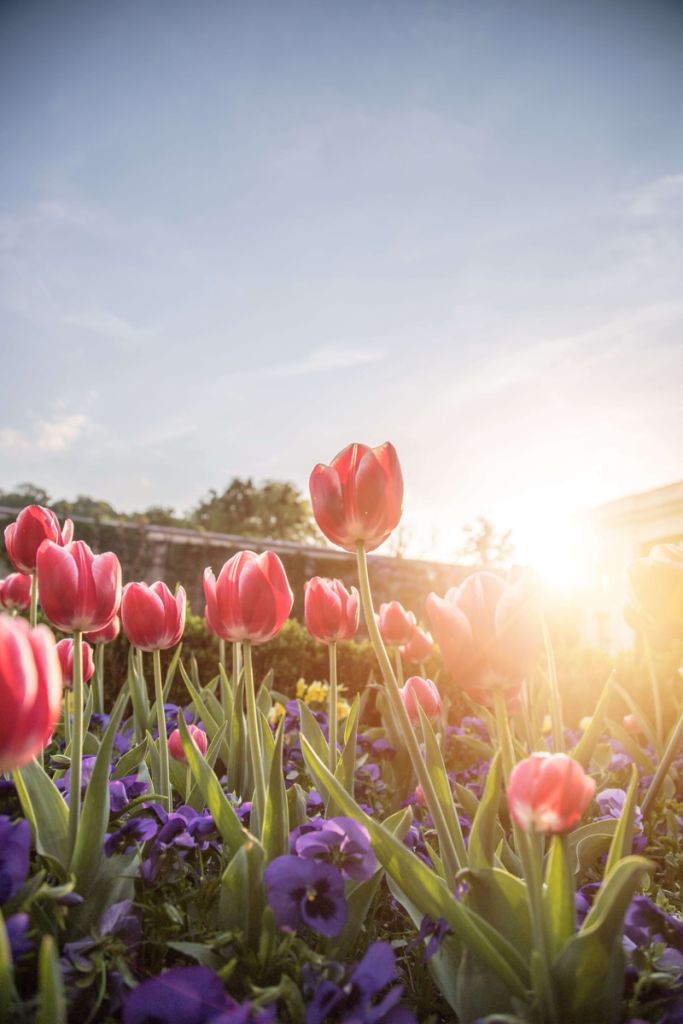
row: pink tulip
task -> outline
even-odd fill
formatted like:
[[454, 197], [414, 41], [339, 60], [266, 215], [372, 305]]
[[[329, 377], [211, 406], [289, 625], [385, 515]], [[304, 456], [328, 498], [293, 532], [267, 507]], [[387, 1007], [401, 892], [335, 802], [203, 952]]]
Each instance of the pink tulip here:
[[400, 692], [405, 709], [412, 724], [417, 726], [419, 720], [418, 703], [427, 717], [431, 721], [435, 721], [440, 717], [442, 706], [441, 697], [437, 688], [433, 681], [417, 676], [413, 676], [408, 679]]
[[359, 628], [359, 594], [354, 586], [349, 592], [340, 580], [315, 577], [305, 583], [304, 590], [304, 612], [307, 629], [313, 637], [325, 644], [351, 639]]
[[[177, 761], [182, 762], [186, 762], [186, 758], [182, 744], [180, 732], [177, 728], [170, 735], [168, 739], [168, 748], [171, 756]], [[201, 729], [194, 725], [189, 725], [188, 730], [196, 745], [202, 754], [205, 755], [208, 747], [208, 738], [206, 733]]]
[[393, 445], [386, 443], [378, 447], [371, 448], [361, 444], [351, 444], [336, 456], [330, 465], [319, 464], [314, 468], [310, 478], [310, 490], [313, 513], [321, 532], [334, 544], [353, 553], [359, 541], [363, 541], [366, 551], [373, 550], [383, 543], [399, 523], [402, 511], [403, 481], [399, 462]]
[[165, 583], [158, 581], [149, 586], [143, 582], [130, 583], [124, 586], [121, 604], [121, 618], [124, 631], [131, 644], [143, 651], [164, 650], [175, 646], [179, 643], [185, 627], [186, 605], [185, 589], [179, 587], [175, 598]]
[[417, 625], [410, 639], [406, 645], [401, 648], [401, 655], [403, 659], [410, 662], [419, 663], [426, 661], [432, 655], [433, 649], [433, 641], [430, 634]]
[[543, 833], [561, 833], [569, 831], [577, 825], [592, 800], [596, 786], [595, 781], [587, 776], [582, 766], [566, 754], [535, 753], [516, 765], [511, 773], [507, 789], [508, 806], [513, 820], [522, 830]]
[[223, 567], [217, 579], [210, 568], [205, 569], [203, 582], [206, 601], [205, 614], [210, 630], [224, 640], [235, 642], [247, 641], [257, 645], [268, 642], [279, 632], [291, 611], [293, 596], [283, 565], [275, 553], [270, 550], [258, 555], [251, 551], [242, 551], [230, 558]]
[[38, 550], [44, 541], [48, 540], [60, 546], [64, 546], [71, 541], [73, 534], [73, 523], [68, 518], [60, 529], [58, 518], [52, 510], [36, 505], [30, 505], [21, 510], [15, 522], [5, 528], [5, 543], [10, 560], [19, 572], [30, 574], [35, 570]]
[[25, 620], [0, 614], [0, 771], [5, 772], [24, 766], [47, 745], [60, 715], [62, 696], [62, 673], [53, 635], [47, 627], [41, 625], [32, 631]]
[[628, 714], [623, 717], [623, 726], [626, 731], [633, 735], [638, 735], [642, 733], [642, 729], [640, 723], [634, 714]]
[[[73, 639], [68, 638], [60, 641], [57, 645], [57, 651], [62, 671], [64, 687], [72, 690], [73, 682], [74, 644]], [[82, 641], [82, 678], [84, 683], [88, 682], [94, 674], [94, 662], [92, 648], [87, 642]]]
[[118, 558], [111, 552], [95, 555], [84, 541], [75, 541], [62, 547], [47, 540], [39, 550], [36, 564], [40, 601], [47, 618], [62, 632], [83, 631], [90, 632], [104, 628], [116, 614], [121, 600], [121, 568]]
[[31, 593], [31, 576], [21, 573], [13, 573], [0, 582], [0, 606], [9, 611], [25, 611], [30, 607]]
[[427, 610], [435, 637], [447, 668], [457, 683], [474, 699], [483, 704], [490, 703], [493, 688], [504, 689], [507, 700], [516, 697], [533, 663], [541, 638], [540, 620], [530, 578], [524, 576], [514, 584], [509, 584], [496, 574], [486, 571], [471, 574], [459, 587], [450, 589], [444, 599], [432, 593], [427, 599]]
[[84, 639], [91, 644], [108, 643], [112, 642], [118, 637], [121, 627], [119, 615], [115, 615], [108, 624], [98, 630], [88, 632], [84, 635]]
[[398, 646], [406, 644], [410, 641], [416, 628], [416, 619], [414, 613], [405, 610], [398, 600], [380, 604], [378, 624], [381, 636], [385, 644], [389, 646]]

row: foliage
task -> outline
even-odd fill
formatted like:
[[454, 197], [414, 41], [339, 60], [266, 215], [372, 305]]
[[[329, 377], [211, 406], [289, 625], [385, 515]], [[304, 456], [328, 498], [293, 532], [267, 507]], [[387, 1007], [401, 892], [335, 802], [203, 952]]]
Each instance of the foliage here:
[[261, 485], [255, 484], [252, 478], [242, 479], [235, 477], [221, 495], [213, 489], [198, 505], [191, 515], [192, 524], [202, 529], [234, 535], [303, 541], [316, 536], [316, 530], [312, 517], [309, 503], [292, 483], [267, 480]]
[[465, 538], [462, 545], [456, 553], [467, 564], [479, 569], [497, 569], [509, 566], [514, 548], [512, 537], [512, 531], [499, 532], [486, 516], [478, 515], [474, 523], [465, 525], [463, 531]]

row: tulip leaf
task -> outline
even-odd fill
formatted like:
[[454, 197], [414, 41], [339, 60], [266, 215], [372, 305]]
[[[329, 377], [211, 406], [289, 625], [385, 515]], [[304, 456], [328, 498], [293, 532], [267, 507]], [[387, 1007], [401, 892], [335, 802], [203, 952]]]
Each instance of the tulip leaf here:
[[69, 858], [68, 821], [68, 808], [61, 794], [39, 763], [35, 759], [28, 764], [13, 773], [15, 783], [24, 814], [31, 824], [34, 831], [37, 851], [55, 860], [66, 870]]
[[248, 759], [246, 755], [246, 726], [244, 716], [244, 691], [245, 685], [244, 674], [242, 674], [236, 688], [232, 716], [229, 723], [228, 760], [226, 767], [229, 788], [237, 793], [241, 798], [245, 799], [247, 795], [246, 781], [245, 777], [248, 763]]
[[616, 673], [612, 672], [604, 685], [590, 723], [580, 739], [572, 753], [573, 759], [577, 761], [587, 770], [594, 750], [602, 735], [607, 713], [614, 691], [616, 680]]
[[289, 818], [287, 797], [282, 765], [282, 757], [284, 734], [284, 720], [280, 721], [270, 766], [270, 774], [267, 786], [261, 840], [268, 863], [278, 856], [288, 853], [289, 847]]
[[637, 794], [639, 779], [638, 771], [635, 765], [631, 765], [631, 778], [625, 802], [614, 835], [605, 867], [604, 877], [606, 880], [620, 861], [632, 853]]
[[[197, 689], [185, 670], [183, 664], [179, 661], [179, 666], [182, 678], [191, 697], [195, 710], [205, 727], [210, 740], [216, 736], [224, 719], [222, 708], [213, 695], [209, 693], [205, 696], [214, 700], [213, 711], [209, 706], [204, 694]], [[229, 758], [228, 742], [224, 740], [221, 750], [221, 756], [226, 765]]]
[[42, 939], [39, 952], [38, 983], [39, 1008], [36, 1017], [36, 1024], [66, 1024], [67, 1018], [66, 1000], [57, 947], [53, 935], [45, 934]]
[[111, 776], [112, 780], [119, 780], [136, 771], [139, 766], [144, 759], [147, 751], [148, 743], [148, 739], [146, 735], [141, 742], [126, 752], [119, 760]]
[[316, 754], [322, 761], [326, 762], [328, 757], [328, 745], [320, 726], [310, 709], [302, 700], [298, 701], [301, 734], [308, 742], [312, 747]]
[[[438, 803], [442, 809], [447, 829], [453, 841], [459, 869], [467, 867], [469, 862], [468, 856], [450, 782], [441, 751], [431, 724], [420, 703], [415, 700], [425, 746], [425, 760]], [[445, 858], [442, 837], [439, 833], [441, 858]]]
[[16, 991], [13, 976], [13, 962], [11, 948], [2, 912], [0, 910], [0, 1021], [10, 1021], [14, 1019], [12, 1009], [16, 999]]
[[468, 855], [471, 866], [476, 869], [493, 867], [496, 845], [502, 830], [499, 823], [498, 814], [501, 792], [501, 770], [500, 753], [496, 752], [490, 766], [481, 800], [476, 810], [472, 824], [469, 840]]
[[510, 990], [522, 998], [526, 992], [526, 965], [516, 949], [482, 918], [457, 901], [444, 882], [385, 827], [366, 814], [330, 773], [303, 735], [301, 745], [308, 768], [317, 787], [323, 791], [330, 792], [344, 813], [365, 825], [370, 835], [376, 855], [401, 892], [424, 914], [428, 914], [435, 920], [443, 917], [465, 944], [501, 977]]
[[227, 931], [240, 932], [244, 935], [246, 942], [253, 948], [257, 945], [260, 935], [265, 905], [265, 896], [263, 878], [263, 872], [265, 865], [265, 856], [263, 848], [250, 836], [231, 859], [222, 876], [219, 900], [219, 916], [221, 927]]
[[167, 702], [178, 666], [183, 646], [181, 641], [176, 647], [166, 672], [163, 687], [163, 696], [164, 702]]
[[575, 878], [580, 882], [588, 868], [596, 861], [598, 857], [607, 852], [617, 827], [617, 820], [612, 818], [600, 821], [594, 821], [581, 826], [570, 833], [568, 838], [569, 860]]
[[216, 775], [198, 749], [193, 740], [182, 715], [178, 719], [181, 739], [186, 758], [218, 830], [230, 854], [234, 854], [247, 840], [248, 836], [241, 824], [232, 805], [225, 794]]
[[621, 744], [626, 752], [633, 761], [641, 766], [646, 774], [651, 774], [654, 770], [653, 761], [645, 752], [633, 736], [621, 725], [612, 721], [608, 721], [609, 730], [613, 738]]
[[552, 961], [556, 958], [566, 943], [575, 933], [576, 923], [574, 877], [571, 861], [567, 835], [552, 835], [550, 850], [546, 865], [544, 903], [548, 925], [550, 952]]

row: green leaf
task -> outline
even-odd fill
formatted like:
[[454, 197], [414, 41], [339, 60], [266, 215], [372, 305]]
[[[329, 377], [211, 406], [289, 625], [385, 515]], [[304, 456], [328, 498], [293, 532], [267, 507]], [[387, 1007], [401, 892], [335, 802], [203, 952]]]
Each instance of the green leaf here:
[[654, 770], [654, 765], [652, 760], [645, 752], [639, 744], [630, 733], [629, 734], [621, 724], [611, 721], [608, 722], [610, 734], [623, 746], [625, 751], [633, 761], [641, 766], [646, 774], [651, 774]]
[[569, 854], [569, 861], [576, 880], [581, 882], [587, 870], [602, 854], [607, 853], [617, 826], [617, 819], [608, 819], [601, 821], [596, 821], [583, 825], [571, 832], [568, 838]]
[[278, 856], [288, 853], [289, 847], [289, 817], [287, 797], [282, 766], [282, 756], [284, 733], [284, 720], [280, 721], [270, 766], [270, 774], [267, 787], [261, 840], [268, 863]]
[[[451, 785], [440, 748], [431, 724], [419, 702], [416, 702], [424, 743], [426, 765], [436, 794], [437, 800], [443, 812], [448, 832], [453, 840], [459, 869], [467, 868], [469, 860], [453, 796]], [[444, 846], [440, 841], [440, 854], [444, 858]]]
[[39, 1006], [36, 1018], [36, 1024], [67, 1024], [67, 1013], [66, 1000], [59, 960], [58, 952], [54, 938], [50, 935], [44, 935], [39, 949], [38, 986]]
[[112, 780], [119, 780], [136, 771], [139, 766], [144, 759], [147, 751], [148, 741], [146, 736], [141, 742], [126, 752], [119, 760], [114, 771], [111, 776]]
[[610, 848], [604, 874], [606, 880], [620, 861], [632, 853], [637, 794], [639, 779], [638, 771], [635, 763], [631, 768], [631, 778], [624, 806], [618, 822]]
[[603, 732], [607, 711], [612, 698], [616, 681], [616, 673], [612, 671], [603, 688], [595, 710], [588, 727], [581, 737], [571, 756], [576, 760], [586, 769], [590, 762], [594, 750]]
[[298, 700], [300, 724], [300, 733], [306, 739], [320, 759], [326, 763], [328, 758], [328, 745], [320, 726], [310, 709], [302, 700]]
[[228, 852], [232, 855], [247, 841], [248, 837], [240, 822], [232, 805], [223, 791], [217, 777], [194, 743], [182, 715], [177, 719], [184, 752], [193, 774]]
[[52, 858], [66, 870], [69, 858], [68, 821], [68, 808], [61, 794], [39, 763], [35, 760], [13, 773], [15, 783], [23, 811], [33, 828], [38, 852]]
[[227, 765], [227, 772], [228, 786], [245, 800], [247, 796], [248, 768], [248, 759], [246, 751], [246, 726], [244, 714], [244, 697], [245, 681], [244, 674], [242, 674], [236, 688], [232, 715], [229, 725], [229, 753]]
[[464, 943], [503, 979], [509, 990], [522, 997], [526, 994], [527, 969], [524, 961], [514, 948], [484, 920], [456, 900], [442, 879], [409, 850], [386, 828], [364, 813], [358, 805], [329, 772], [303, 735], [301, 741], [303, 755], [316, 785], [322, 792], [331, 792], [336, 802], [346, 814], [363, 824], [368, 829], [376, 855], [401, 891], [423, 914], [428, 914], [436, 920], [443, 917]]
[[179, 662], [183, 646], [181, 641], [176, 647], [166, 673], [163, 688], [163, 695], [165, 703], [168, 699]]
[[574, 879], [567, 836], [557, 834], [552, 836], [550, 851], [546, 866], [544, 903], [548, 929], [551, 961], [557, 957], [567, 941], [575, 934], [576, 924]]
[[491, 763], [481, 800], [476, 810], [470, 832], [468, 853], [471, 866], [476, 869], [493, 867], [496, 845], [502, 831], [498, 819], [498, 811], [501, 793], [501, 771], [500, 752], [497, 752]]
[[17, 996], [13, 978], [13, 963], [10, 944], [2, 912], [0, 910], [0, 1021], [9, 1021], [13, 1020], [12, 1008], [16, 1001]]
[[258, 944], [265, 906], [265, 895], [263, 879], [263, 872], [265, 865], [265, 856], [263, 848], [255, 840], [251, 839], [241, 846], [228, 865], [222, 877], [219, 901], [219, 916], [221, 927], [226, 931], [241, 932], [249, 945], [254, 949]]

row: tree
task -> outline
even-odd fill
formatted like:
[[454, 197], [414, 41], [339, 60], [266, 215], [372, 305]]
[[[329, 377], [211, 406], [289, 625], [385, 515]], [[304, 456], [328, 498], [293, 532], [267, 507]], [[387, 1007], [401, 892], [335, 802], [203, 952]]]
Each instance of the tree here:
[[31, 483], [25, 483], [16, 486], [13, 491], [6, 491], [0, 490], [0, 505], [4, 505], [10, 507], [20, 509], [28, 505], [34, 504], [49, 507], [50, 503], [50, 497], [47, 491]]
[[110, 503], [83, 495], [77, 495], [75, 499], [71, 501], [64, 499], [52, 502], [50, 506], [60, 519], [74, 516], [93, 519], [98, 521], [102, 519], [118, 520], [124, 518]]
[[175, 511], [172, 507], [162, 506], [151, 506], [141, 513], [132, 513], [131, 518], [140, 523], [161, 526], [189, 528], [193, 527], [186, 517], [177, 515]]
[[199, 504], [190, 517], [192, 525], [211, 531], [247, 536], [262, 537], [285, 540], [304, 541], [316, 536], [316, 531], [309, 503], [292, 483], [267, 480], [258, 486], [251, 478], [244, 479], [234, 478], [222, 494], [212, 490]]
[[474, 524], [468, 524], [462, 529], [466, 539], [457, 553], [458, 558], [479, 569], [489, 569], [504, 568], [509, 565], [514, 548], [514, 544], [512, 540], [512, 531], [498, 532], [487, 517], [479, 515], [476, 519]]

